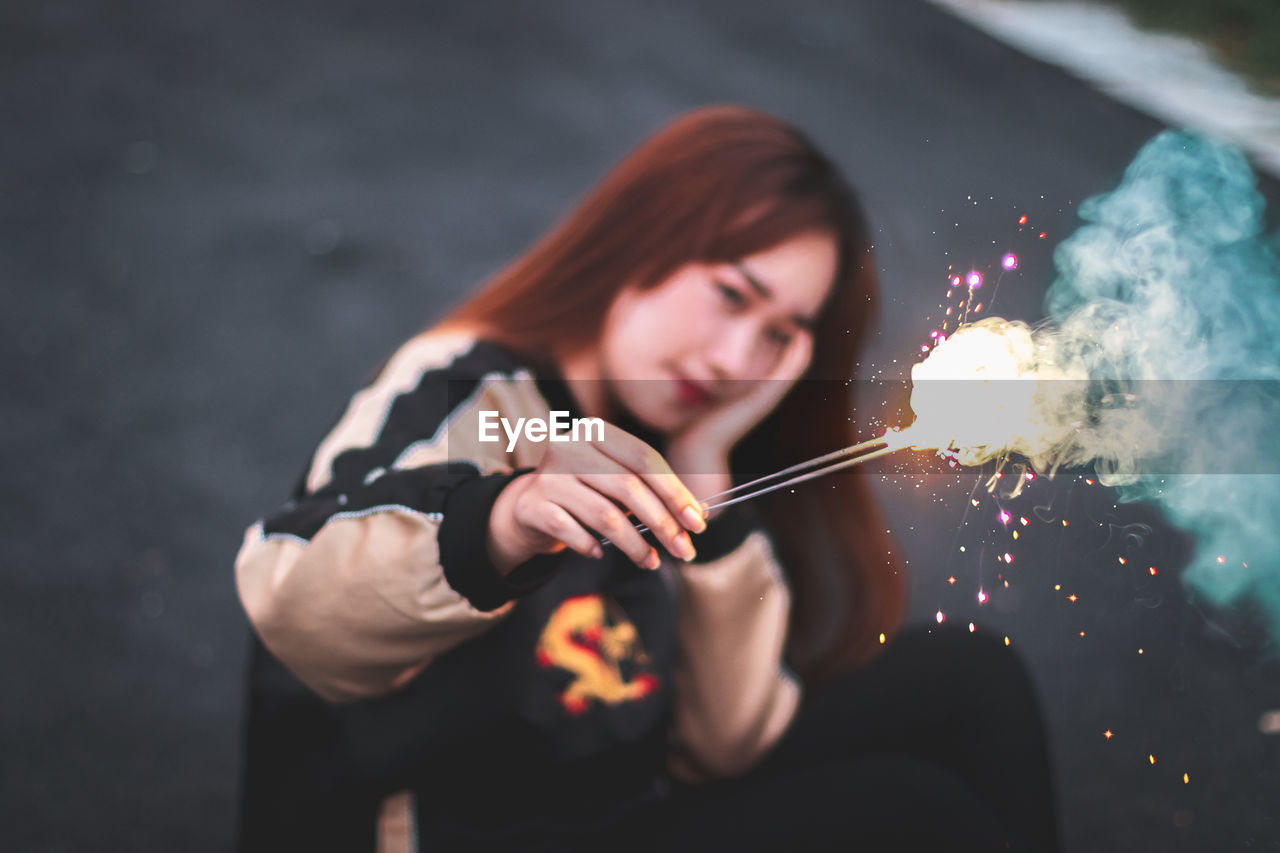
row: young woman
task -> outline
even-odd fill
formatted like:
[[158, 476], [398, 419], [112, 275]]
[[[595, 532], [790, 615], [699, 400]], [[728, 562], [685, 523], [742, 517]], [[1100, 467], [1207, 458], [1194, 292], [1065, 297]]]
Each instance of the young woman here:
[[[896, 633], [904, 608], [904, 573], [863, 478], [848, 473], [709, 513], [701, 501], [735, 484], [866, 437], [849, 415], [847, 386], [876, 303], [876, 284], [866, 225], [855, 196], [832, 163], [792, 126], [761, 112], [729, 106], [698, 109], [670, 123], [628, 156], [549, 234], [438, 323], [400, 348], [319, 446], [291, 501], [249, 529], [236, 564], [238, 591], [255, 629], [241, 842], [244, 849], [550, 849], [730, 844], [739, 849], [808, 849], [828, 844], [902, 848], [933, 841], [962, 849], [1052, 849], [1056, 842], [1046, 748], [1031, 687], [1010, 652], [977, 635]], [[589, 427], [574, 440], [546, 440], [558, 411]]]

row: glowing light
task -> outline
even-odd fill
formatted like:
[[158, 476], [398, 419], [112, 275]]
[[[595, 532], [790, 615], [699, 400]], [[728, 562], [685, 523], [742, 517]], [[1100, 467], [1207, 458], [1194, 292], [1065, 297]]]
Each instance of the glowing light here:
[[1017, 268], [1018, 264], [1018, 259], [1014, 254], [1009, 253], [1004, 255], [1001, 261], [1002, 267], [1006, 270], [1012, 270]]
[[1154, 755], [1149, 753], [1148, 757], [1150, 765], [1155, 765], [1156, 763], [1156, 759]]
[[1038, 236], [1039, 239], [1045, 239], [1047, 235], [1046, 236], [1046, 232], [1041, 232]]
[[1125, 565], [1126, 563], [1126, 559], [1122, 557], [1118, 557], [1118, 561], [1120, 565]]
[[999, 515], [1000, 523], [1007, 524], [1012, 516], [1006, 511], [1002, 511]]
[[1224, 556], [1218, 556], [1215, 561], [1219, 564], [1224, 564], [1225, 560]]
[[974, 623], [970, 622], [968, 626], [969, 630], [971, 633], [975, 631], [975, 627]]
[[1080, 637], [1083, 638], [1087, 635], [1086, 634], [1084, 631], [1080, 631], [1079, 634]]
[[886, 641], [886, 636], [884, 633], [880, 633], [879, 636], [879, 643], [883, 645]]
[[1012, 561], [1012, 555], [1007, 552], [1003, 555], [1003, 559], [1006, 564], [1010, 564]]
[[980, 288], [983, 282], [983, 277], [981, 273], [975, 270], [971, 270], [966, 276], [965, 280], [967, 285], [971, 289], [975, 289]]
[[1028, 518], [1024, 517], [1020, 517], [1020, 523], [1024, 526], [1028, 525], [1030, 523], [1029, 522]]
[[1054, 586], [1054, 590], [1056, 591], [1060, 591], [1061, 589], [1061, 584], [1055, 584]]
[[959, 286], [962, 282], [961, 277], [957, 275], [951, 278], [951, 286], [954, 287]]
[[940, 609], [936, 614], [936, 620], [939, 625], [945, 621], [945, 616]]
[[979, 604], [983, 604], [987, 602], [988, 596], [986, 592], [980, 589], [978, 592], [976, 597]]
[[1113, 732], [1109, 729], [1103, 732], [1104, 738], [1110, 740], [1113, 736]]
[[1073, 603], [1075, 603], [1078, 599], [1078, 597], [1073, 593], [1066, 598]]
[[1010, 638], [1006, 635], [1004, 638], [1004, 644], [1008, 647], [1011, 643]]
[[1032, 482], [1035, 478], [1035, 473], [1029, 470], [1025, 474], [1025, 479]]
[[[1084, 378], [1046, 360], [1029, 325], [993, 317], [960, 326], [944, 340], [941, 333], [928, 357], [911, 368], [911, 407], [917, 418], [902, 434], [901, 444], [919, 450], [954, 449], [959, 465], [976, 466], [1014, 449], [1043, 470], [1053, 469], [1058, 451], [1076, 441], [1078, 431], [1056, 414], [1064, 410], [1074, 411], [1082, 391], [1080, 382], [1040, 381]], [[1030, 480], [1021, 469], [1018, 474], [1019, 486]], [[999, 380], [1033, 379], [1038, 381], [1009, 382]], [[979, 304], [970, 313], [982, 310]]]
[[1018, 223], [1020, 225], [1024, 225], [1027, 223], [1028, 219], [1026, 215], [1019, 216]]
[[1138, 654], [1141, 655], [1144, 653], [1143, 647], [1138, 649]]
[[1149, 572], [1151, 576], [1156, 576], [1158, 573], [1156, 567], [1152, 566], [1149, 567]]
[[955, 584], [957, 579], [953, 576], [952, 576], [948, 578], [948, 583], [953, 585]]
[[1189, 773], [1185, 773], [1184, 772], [1183, 777], [1184, 784], [1189, 784]]

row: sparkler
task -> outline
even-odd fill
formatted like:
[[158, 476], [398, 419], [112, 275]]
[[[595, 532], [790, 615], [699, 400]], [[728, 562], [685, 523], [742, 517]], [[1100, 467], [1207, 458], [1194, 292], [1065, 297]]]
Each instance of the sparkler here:
[[[925, 359], [912, 367], [911, 407], [917, 416], [909, 427], [889, 429], [881, 436], [830, 452], [699, 500], [705, 511], [720, 509], [864, 463], [903, 449], [935, 450], [965, 465], [978, 465], [1012, 451], [1022, 452], [1042, 470], [1052, 473], [1063, 450], [1069, 446], [1085, 402], [1081, 384], [1056, 381], [1069, 376], [1045, 357], [1029, 326], [993, 317], [960, 326], [951, 336], [937, 344]], [[650, 528], [638, 524], [639, 533]]]
[[[903, 432], [891, 430], [884, 435], [798, 463], [773, 473], [699, 500], [703, 508], [707, 512], [750, 500], [771, 492], [860, 464], [904, 448], [899, 439]], [[650, 529], [644, 525], [638, 525], [636, 530], [642, 534]], [[779, 482], [769, 482], [788, 475], [795, 475]]]

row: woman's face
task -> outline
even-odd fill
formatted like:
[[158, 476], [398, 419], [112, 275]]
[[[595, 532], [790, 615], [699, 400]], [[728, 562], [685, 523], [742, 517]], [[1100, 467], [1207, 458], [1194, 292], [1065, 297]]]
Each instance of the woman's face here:
[[600, 348], [602, 372], [613, 396], [639, 421], [669, 436], [686, 426], [710, 408], [750, 391], [751, 382], [768, 376], [795, 334], [811, 333], [836, 273], [838, 252], [834, 238], [827, 233], [809, 232], [731, 263], [687, 263], [657, 285], [643, 292], [631, 286], [620, 293], [606, 316]]

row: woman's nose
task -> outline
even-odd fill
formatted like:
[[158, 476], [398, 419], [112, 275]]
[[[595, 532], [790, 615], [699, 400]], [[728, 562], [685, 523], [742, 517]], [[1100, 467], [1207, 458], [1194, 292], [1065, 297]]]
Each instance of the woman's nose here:
[[755, 368], [754, 361], [757, 351], [757, 336], [753, 329], [743, 324], [726, 329], [715, 338], [707, 354], [707, 359], [710, 367], [719, 379], [730, 380], [750, 378], [751, 371]]

